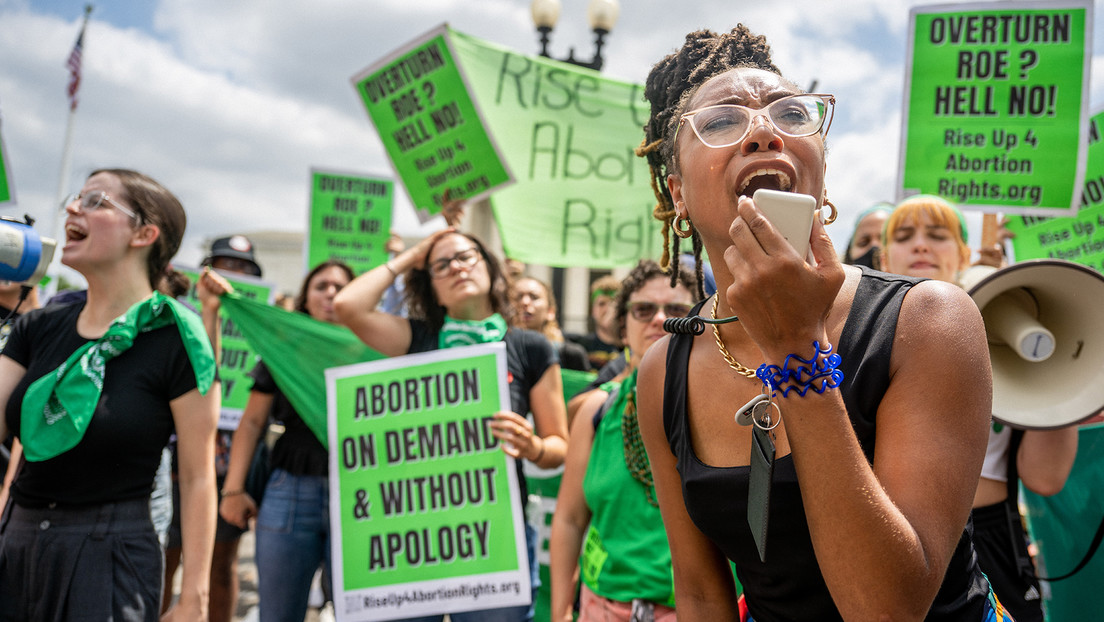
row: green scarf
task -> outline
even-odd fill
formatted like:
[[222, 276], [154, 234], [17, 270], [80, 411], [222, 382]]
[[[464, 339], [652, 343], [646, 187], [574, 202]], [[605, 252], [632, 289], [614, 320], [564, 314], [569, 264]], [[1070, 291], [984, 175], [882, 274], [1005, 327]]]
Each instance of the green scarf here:
[[495, 313], [485, 319], [475, 321], [459, 320], [446, 316], [438, 338], [439, 348], [444, 349], [462, 346], [498, 342], [504, 339], [507, 329], [505, 321], [500, 314]]
[[45, 461], [71, 449], [83, 438], [101, 396], [106, 363], [131, 347], [137, 334], [176, 323], [195, 374], [199, 391], [205, 394], [212, 385], [215, 373], [214, 354], [200, 318], [182, 304], [155, 291], [152, 296], [135, 304], [123, 315], [114, 320], [103, 336], [80, 347], [57, 369], [36, 380], [29, 387], [22, 404], [20, 437], [27, 461]]

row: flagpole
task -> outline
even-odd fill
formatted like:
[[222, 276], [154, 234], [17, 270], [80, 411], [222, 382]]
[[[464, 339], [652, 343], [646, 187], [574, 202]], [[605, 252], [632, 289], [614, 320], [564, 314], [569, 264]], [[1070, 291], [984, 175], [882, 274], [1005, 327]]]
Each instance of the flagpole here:
[[[49, 231], [49, 235], [60, 241], [58, 247], [63, 245], [64, 236], [60, 226], [61, 210], [57, 208], [65, 198], [69, 190], [69, 182], [72, 154], [72, 136], [77, 105], [76, 94], [79, 87], [80, 74], [79, 65], [75, 70], [72, 65], [74, 53], [71, 53], [68, 63], [72, 76], [69, 88], [70, 104], [64, 140], [58, 187], [55, 204], [55, 209], [51, 210], [53, 215]], [[58, 280], [58, 266], [60, 262], [60, 252], [55, 251], [55, 255], [48, 271], [52, 277], [46, 288], [47, 297], [57, 292]], [[86, 4], [83, 22], [73, 51], [83, 54], [83, 37], [93, 8], [93, 4]], [[76, 63], [81, 62], [78, 56]]]

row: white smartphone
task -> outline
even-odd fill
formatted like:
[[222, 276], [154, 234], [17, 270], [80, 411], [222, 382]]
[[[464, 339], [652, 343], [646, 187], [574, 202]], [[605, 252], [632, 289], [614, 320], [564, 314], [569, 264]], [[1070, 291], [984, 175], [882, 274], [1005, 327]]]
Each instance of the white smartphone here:
[[817, 203], [816, 199], [810, 195], [766, 189], [757, 189], [752, 198], [758, 208], [795, 249], [801, 257], [808, 259], [811, 230]]

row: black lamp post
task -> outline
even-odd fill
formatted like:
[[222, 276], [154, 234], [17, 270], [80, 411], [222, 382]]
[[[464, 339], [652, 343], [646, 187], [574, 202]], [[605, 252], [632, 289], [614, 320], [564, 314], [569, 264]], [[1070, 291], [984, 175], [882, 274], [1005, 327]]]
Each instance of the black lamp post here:
[[[557, 59], [569, 63], [599, 71], [604, 63], [601, 53], [605, 37], [612, 29], [619, 15], [619, 4], [617, 0], [591, 0], [587, 10], [588, 20], [596, 36], [594, 58], [589, 61], [574, 59], [574, 48], [570, 49], [567, 59]], [[540, 34], [541, 49], [539, 55], [548, 58], [552, 58], [548, 52], [549, 36], [559, 18], [561, 6], [560, 0], [531, 0], [531, 14], [537, 30]]]

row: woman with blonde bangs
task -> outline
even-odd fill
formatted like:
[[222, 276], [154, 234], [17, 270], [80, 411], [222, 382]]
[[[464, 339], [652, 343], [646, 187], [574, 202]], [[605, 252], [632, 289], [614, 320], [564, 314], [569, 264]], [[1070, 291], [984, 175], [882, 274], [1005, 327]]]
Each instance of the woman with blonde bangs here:
[[[1078, 430], [1076, 426], [1053, 430], [1015, 430], [994, 420], [990, 427], [987, 449], [971, 512], [975, 545], [979, 564], [1002, 603], [1018, 622], [1043, 622], [1043, 614], [1040, 589], [1018, 506], [1019, 482], [1034, 493], [1045, 496], [1057, 494], [1065, 484], [1077, 454]], [[971, 254], [964, 219], [957, 207], [940, 197], [921, 195], [907, 199], [898, 205], [887, 222], [883, 243], [883, 266], [886, 271], [908, 276], [929, 278], [957, 284], [962, 272], [968, 268]]]
[[969, 267], [971, 251], [966, 241], [968, 235], [964, 219], [956, 207], [941, 198], [930, 195], [918, 195], [905, 200], [897, 206], [886, 221], [882, 244], [882, 269], [888, 272], [922, 278], [927, 278], [957, 284], [962, 271]]

